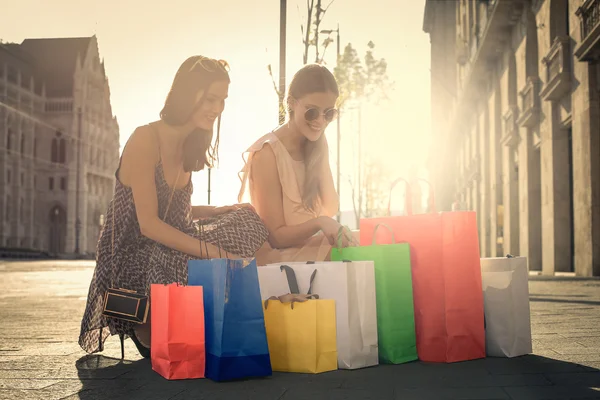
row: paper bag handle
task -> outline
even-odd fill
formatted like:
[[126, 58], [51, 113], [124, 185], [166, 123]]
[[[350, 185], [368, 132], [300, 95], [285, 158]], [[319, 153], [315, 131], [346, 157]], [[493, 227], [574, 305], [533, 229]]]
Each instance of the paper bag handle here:
[[338, 234], [337, 247], [338, 249], [342, 249], [342, 241], [344, 229], [347, 229], [351, 234], [351, 229], [347, 226], [340, 226], [340, 228], [338, 230]]
[[419, 178], [418, 181], [420, 181], [424, 182], [428, 185], [429, 189], [428, 200], [428, 208], [431, 214], [436, 212], [436, 205], [434, 191], [433, 185], [427, 180], [423, 178]]
[[[413, 215], [412, 208], [412, 192], [410, 183], [406, 179], [402, 178], [398, 178], [391, 184], [390, 189], [390, 194], [388, 204], [388, 216], [391, 216], [391, 202], [392, 194], [393, 190], [398, 183], [403, 182], [405, 183], [405, 207], [406, 215]], [[433, 187], [431, 183], [427, 180], [422, 178], [418, 178], [417, 181], [422, 181], [426, 183], [429, 187], [428, 206], [430, 212], [432, 213], [436, 212], [435, 203], [435, 199]]]
[[[281, 271], [285, 271], [287, 279], [291, 294], [300, 294], [299, 288], [296, 277], [295, 272], [292, 268], [287, 265], [281, 265], [280, 268]], [[309, 289], [307, 293], [309, 295], [313, 294], [312, 291], [313, 282], [316, 276], [317, 270], [315, 269], [311, 275], [310, 280]]]
[[392, 244], [396, 244], [396, 241], [394, 232], [392, 228], [388, 225], [384, 223], [380, 223], [375, 226], [373, 233], [372, 245], [377, 245], [377, 235], [376, 235], [379, 228], [383, 226], [385, 228], [389, 231], [392, 237]]
[[410, 185], [406, 179], [402, 178], [399, 178], [392, 182], [390, 189], [390, 193], [388, 203], [388, 216], [391, 216], [391, 206], [392, 194], [393, 190], [397, 185], [398, 183], [403, 182], [405, 183], [405, 207], [406, 215], [412, 215], [412, 199], [410, 189]]

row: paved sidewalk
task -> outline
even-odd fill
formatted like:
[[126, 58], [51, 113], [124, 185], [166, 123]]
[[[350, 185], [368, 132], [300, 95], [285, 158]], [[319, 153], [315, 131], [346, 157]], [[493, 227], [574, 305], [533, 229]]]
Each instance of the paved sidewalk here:
[[535, 354], [515, 359], [488, 359], [452, 364], [429, 364], [418, 362], [395, 366], [383, 366], [355, 371], [339, 371], [318, 375], [278, 374], [266, 379], [226, 383], [215, 383], [208, 380], [180, 381], [167, 381], [152, 371], [148, 360], [141, 360], [131, 340], [126, 342], [126, 361], [121, 363], [118, 337], [107, 340], [107, 350], [102, 355], [86, 355], [77, 344], [81, 318], [94, 263], [73, 261], [31, 262], [0, 263], [0, 399], [86, 399], [178, 399], [280, 399], [284, 400], [307, 399], [378, 399], [418, 400], [439, 399], [600, 399], [600, 280], [532, 278], [530, 282], [532, 320]]

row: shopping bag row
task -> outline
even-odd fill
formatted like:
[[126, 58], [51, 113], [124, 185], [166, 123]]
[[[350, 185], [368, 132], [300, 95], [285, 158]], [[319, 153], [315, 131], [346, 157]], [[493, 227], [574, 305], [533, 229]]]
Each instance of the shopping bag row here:
[[[216, 259], [190, 261], [188, 286], [170, 285], [151, 285], [152, 341], [152, 368], [167, 379], [185, 379], [207, 377], [218, 381], [271, 375], [272, 371], [316, 373], [338, 369], [355, 369], [383, 363], [400, 363], [422, 358], [416, 350], [419, 336], [415, 328], [415, 311], [411, 307], [411, 284], [404, 279], [389, 279], [395, 289], [382, 296], [379, 289], [387, 284], [389, 276], [379, 277], [376, 267], [385, 270], [381, 263], [376, 261], [278, 265], [256, 268], [255, 260], [236, 260]], [[531, 352], [531, 340], [527, 286], [526, 259], [522, 258], [482, 259], [485, 300], [486, 339], [488, 355], [515, 356]], [[440, 333], [441, 349], [453, 350], [433, 361], [449, 362], [486, 356], [483, 352], [475, 353], [479, 345], [479, 328], [475, 334], [470, 332], [468, 320], [458, 341], [452, 337], [452, 328]], [[428, 328], [441, 330], [449, 318], [441, 318], [436, 325]], [[448, 314], [456, 312], [448, 302]], [[400, 256], [389, 265], [399, 265]], [[416, 313], [428, 313], [426, 308]], [[293, 293], [285, 297], [280, 293]], [[385, 301], [394, 298], [396, 303]], [[306, 300], [317, 295], [318, 299]]]
[[[283, 292], [319, 294], [321, 299], [334, 299], [336, 304], [338, 367], [342, 369], [355, 369], [383, 363], [401, 363], [418, 359], [429, 362], [458, 362], [491, 356], [512, 357], [531, 353], [531, 339], [527, 259], [519, 257], [480, 259], [475, 212], [450, 212], [361, 220], [361, 246], [332, 249], [331, 258], [334, 262], [274, 264], [259, 268], [261, 298], [266, 299]], [[298, 283], [292, 285], [284, 272], [291, 268], [295, 271]]]

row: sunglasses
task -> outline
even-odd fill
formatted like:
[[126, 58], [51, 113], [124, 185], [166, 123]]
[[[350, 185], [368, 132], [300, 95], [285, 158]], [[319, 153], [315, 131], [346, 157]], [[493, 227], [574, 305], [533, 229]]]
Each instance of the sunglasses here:
[[322, 113], [319, 109], [315, 108], [310, 108], [306, 110], [304, 116], [306, 121], [313, 121], [318, 119], [322, 114], [326, 122], [330, 122], [335, 119], [338, 115], [338, 110], [334, 108], [329, 109]]
[[220, 59], [218, 60], [205, 57], [202, 57], [194, 63], [190, 69], [190, 72], [194, 70], [198, 66], [209, 72], [213, 72], [219, 69], [225, 70], [226, 72], [230, 72], [230, 67], [227, 61]]

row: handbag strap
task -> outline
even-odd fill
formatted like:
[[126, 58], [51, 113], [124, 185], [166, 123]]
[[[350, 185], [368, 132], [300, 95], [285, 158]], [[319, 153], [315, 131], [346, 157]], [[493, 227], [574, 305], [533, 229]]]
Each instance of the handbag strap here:
[[200, 259], [203, 259], [202, 243], [204, 242], [204, 246], [206, 253], [206, 259], [210, 258], [209, 257], [209, 254], [207, 244], [207, 242], [203, 240], [204, 234], [204, 225], [202, 224], [197, 224], [199, 225], [200, 237], [199, 243], [200, 245]]
[[[111, 260], [112, 266], [111, 283], [112, 287], [114, 283], [115, 271], [114, 249], [115, 235], [115, 203], [113, 199], [112, 219], [111, 240]], [[179, 179], [181, 172], [179, 168], [176, 179], [171, 191], [165, 212], [163, 216], [163, 221], [166, 222], [166, 220]], [[151, 258], [156, 250], [157, 246], [158, 248], [156, 241], [151, 256]], [[176, 270], [176, 280], [178, 283], [178, 278], [177, 267]]]

